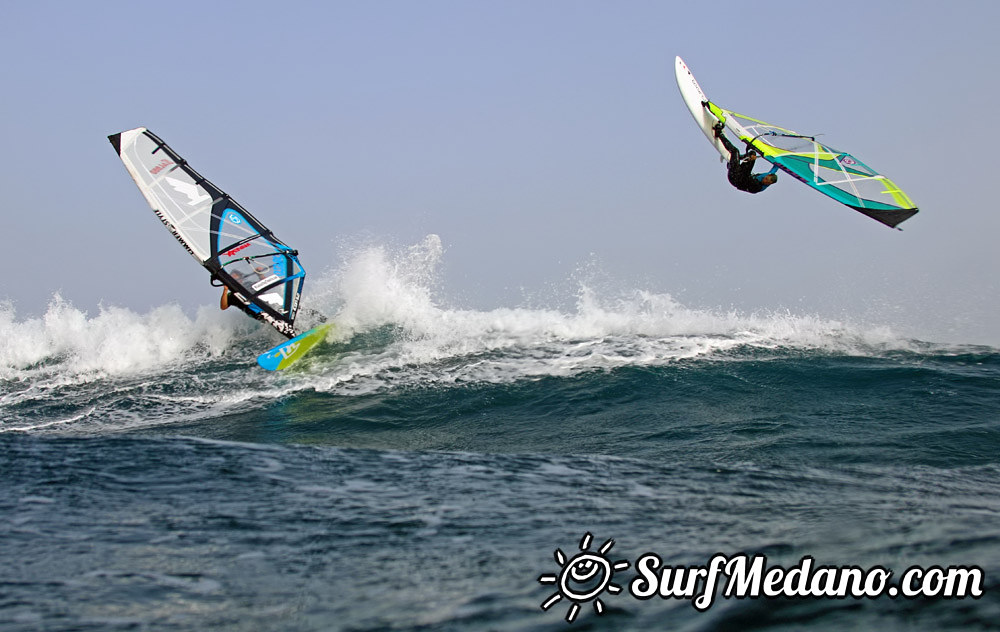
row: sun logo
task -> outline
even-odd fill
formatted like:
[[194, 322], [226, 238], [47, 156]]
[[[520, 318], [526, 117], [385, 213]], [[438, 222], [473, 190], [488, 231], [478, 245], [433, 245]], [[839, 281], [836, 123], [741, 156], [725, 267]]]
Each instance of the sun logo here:
[[565, 597], [571, 604], [566, 615], [566, 621], [571, 624], [578, 615], [581, 605], [593, 600], [595, 612], [600, 616], [604, 611], [604, 604], [598, 597], [605, 591], [612, 594], [619, 594], [623, 588], [611, 581], [615, 572], [629, 569], [629, 562], [623, 560], [612, 563], [606, 556], [615, 543], [613, 539], [608, 539], [595, 554], [589, 550], [593, 535], [587, 531], [582, 538], [579, 547], [581, 552], [567, 560], [566, 555], [559, 549], [554, 550], [554, 558], [561, 568], [559, 575], [545, 574], [538, 577], [538, 582], [545, 585], [556, 584], [559, 590], [547, 598], [541, 605], [542, 610], [547, 610]]

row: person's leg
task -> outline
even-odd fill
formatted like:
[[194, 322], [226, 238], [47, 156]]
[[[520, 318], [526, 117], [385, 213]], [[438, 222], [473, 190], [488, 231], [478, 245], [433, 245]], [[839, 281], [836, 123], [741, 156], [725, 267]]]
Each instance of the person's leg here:
[[740, 158], [740, 153], [732, 142], [727, 138], [725, 134], [718, 130], [717, 129], [715, 135], [730, 154], [730, 165], [732, 165], [734, 160], [738, 162]]

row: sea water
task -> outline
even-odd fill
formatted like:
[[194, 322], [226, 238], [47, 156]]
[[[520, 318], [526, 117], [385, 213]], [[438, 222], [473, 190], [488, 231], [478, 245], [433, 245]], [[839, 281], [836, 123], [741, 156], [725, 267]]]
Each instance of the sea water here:
[[[786, 313], [748, 314], [687, 308], [668, 295], [637, 291], [609, 298], [581, 286], [574, 308], [453, 309], [436, 304], [427, 276], [440, 244], [431, 239], [407, 253], [365, 249], [333, 280], [312, 285], [305, 306], [332, 315], [337, 327], [330, 340], [289, 371], [269, 374], [255, 366], [255, 354], [281, 340], [263, 326], [207, 307], [192, 316], [173, 304], [142, 314], [111, 306], [89, 315], [56, 298], [42, 318], [20, 318], [11, 306], [0, 308], [0, 628], [7, 630], [611, 630], [987, 629], [1000, 622], [1000, 351], [990, 347], [922, 342], [895, 335], [889, 328]], [[684, 597], [635, 598], [636, 560], [651, 552], [670, 567], [702, 567], [714, 556], [765, 556], [768, 564], [790, 569], [809, 556], [818, 566], [892, 569], [970, 566], [983, 571], [979, 597], [719, 597], [704, 611]], [[611, 562], [627, 562], [598, 597], [576, 602], [543, 576], [562, 577], [567, 558], [598, 551]]]

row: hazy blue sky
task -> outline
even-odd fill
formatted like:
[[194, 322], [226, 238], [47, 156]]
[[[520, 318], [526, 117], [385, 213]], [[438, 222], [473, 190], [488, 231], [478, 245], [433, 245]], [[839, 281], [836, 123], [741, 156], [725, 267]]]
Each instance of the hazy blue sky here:
[[[171, 301], [190, 309], [217, 300], [205, 274], [159, 225], [106, 140], [106, 135], [141, 125], [151, 129], [300, 251], [311, 274], [336, 266], [350, 244], [366, 241], [406, 246], [436, 232], [446, 246], [440, 287], [443, 299], [470, 308], [510, 307], [572, 287], [580, 275], [594, 274], [610, 287], [668, 293], [690, 307], [780, 310], [888, 324], [921, 339], [1000, 344], [1000, 303], [996, 150], [991, 122], [1000, 94], [996, 70], [1000, 2], [724, 2], [464, 1], [244, 2], [9, 2], [0, 24], [0, 104], [2, 212], [7, 266], [0, 289], [23, 317], [40, 315], [56, 291], [79, 308], [95, 312], [101, 303], [143, 311]], [[923, 209], [898, 232], [839, 205], [787, 177], [763, 195], [737, 192], [680, 99], [673, 76], [674, 55], [683, 56], [709, 95], [724, 106], [824, 138], [891, 176]]]

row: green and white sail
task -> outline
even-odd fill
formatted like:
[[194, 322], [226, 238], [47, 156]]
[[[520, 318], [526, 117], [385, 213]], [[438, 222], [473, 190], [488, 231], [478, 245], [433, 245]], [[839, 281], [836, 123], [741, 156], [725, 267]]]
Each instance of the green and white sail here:
[[890, 227], [895, 227], [918, 212], [916, 205], [892, 180], [871, 168], [854, 156], [818, 141], [814, 136], [806, 135], [719, 107], [710, 102], [709, 110], [718, 118], [741, 140], [749, 144], [767, 160], [776, 165], [784, 172], [837, 201]]

